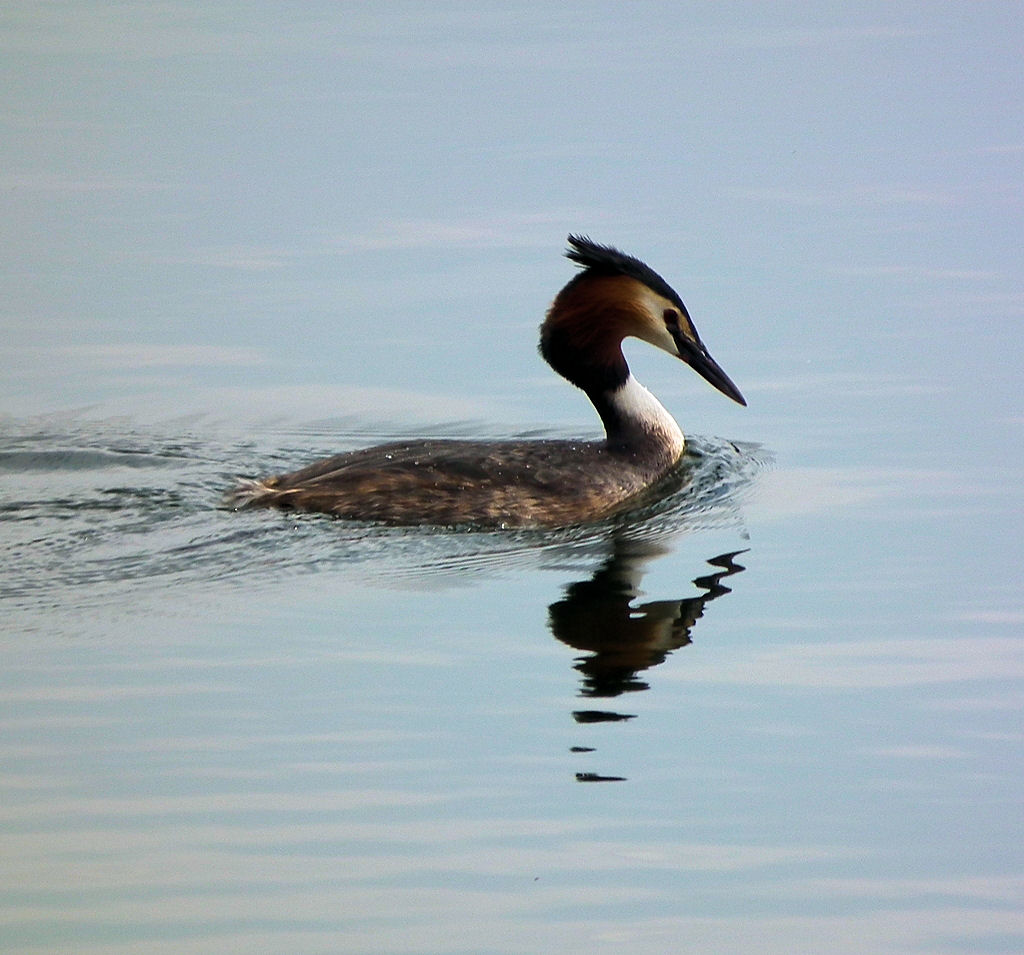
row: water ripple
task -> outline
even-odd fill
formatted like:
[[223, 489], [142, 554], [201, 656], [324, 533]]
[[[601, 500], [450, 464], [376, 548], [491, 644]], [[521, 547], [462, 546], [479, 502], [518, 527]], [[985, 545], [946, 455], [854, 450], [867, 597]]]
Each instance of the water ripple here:
[[627, 528], [632, 539], [655, 541], [690, 530], [742, 525], [740, 510], [744, 494], [770, 458], [761, 448], [710, 438], [693, 438], [681, 464], [633, 509], [602, 522], [557, 530], [486, 531], [383, 527], [313, 515], [259, 511], [234, 512], [219, 503], [236, 474], [273, 472], [316, 456], [367, 443], [366, 429], [355, 427], [342, 434], [309, 428], [243, 439], [221, 435], [171, 434], [114, 423], [83, 424], [45, 429], [19, 428], [9, 423], [0, 441], [0, 518], [8, 571], [0, 585], [0, 598], [26, 606], [51, 606], [62, 600], [95, 601], [123, 597], [123, 586], [148, 581], [162, 584], [220, 582], [266, 574], [277, 577], [332, 568], [384, 567], [390, 576], [483, 574], [525, 565], [544, 566], [576, 562], [601, 551], [609, 533]]

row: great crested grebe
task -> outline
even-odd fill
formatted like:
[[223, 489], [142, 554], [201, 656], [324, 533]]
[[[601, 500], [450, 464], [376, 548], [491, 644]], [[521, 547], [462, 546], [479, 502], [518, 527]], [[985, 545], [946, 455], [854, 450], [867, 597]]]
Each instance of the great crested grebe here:
[[595, 520], [615, 511], [667, 473], [684, 452], [684, 436], [674, 419], [650, 392], [632, 377], [621, 349], [623, 338], [634, 336], [678, 357], [725, 395], [745, 406], [745, 399], [704, 347], [679, 295], [661, 277], [640, 260], [585, 237], [569, 235], [567, 257], [583, 268], [555, 297], [540, 330], [540, 353], [554, 370], [584, 392], [595, 406], [607, 433], [604, 441], [539, 440], [505, 441], [425, 440], [393, 443], [325, 458], [297, 471], [263, 479], [242, 481], [228, 497], [233, 506], [267, 506], [331, 514], [345, 518], [401, 525], [471, 525], [495, 527], [560, 526]]

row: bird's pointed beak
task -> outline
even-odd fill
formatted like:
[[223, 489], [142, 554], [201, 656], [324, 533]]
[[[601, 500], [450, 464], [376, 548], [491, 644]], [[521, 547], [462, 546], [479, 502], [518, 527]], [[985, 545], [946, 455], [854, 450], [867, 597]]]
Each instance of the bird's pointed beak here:
[[747, 403], [737, 387], [710, 355], [701, 342], [693, 343], [682, 339], [679, 343], [679, 358], [685, 362], [707, 381], [725, 395], [745, 407]]

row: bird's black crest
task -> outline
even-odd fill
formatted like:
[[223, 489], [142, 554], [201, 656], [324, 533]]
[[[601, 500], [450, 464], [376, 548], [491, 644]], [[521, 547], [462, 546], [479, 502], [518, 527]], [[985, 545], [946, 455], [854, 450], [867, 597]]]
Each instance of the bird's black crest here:
[[642, 261], [611, 246], [597, 244], [587, 237], [569, 234], [567, 241], [570, 247], [565, 253], [566, 257], [585, 268], [588, 272], [607, 275], [625, 275], [636, 279], [681, 308], [683, 314], [687, 314], [680, 297], [664, 279]]

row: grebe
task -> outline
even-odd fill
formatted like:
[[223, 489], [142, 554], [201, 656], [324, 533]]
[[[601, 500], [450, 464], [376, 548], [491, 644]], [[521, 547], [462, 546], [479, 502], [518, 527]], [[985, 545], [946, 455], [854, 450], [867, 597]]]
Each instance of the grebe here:
[[726, 396], [745, 406], [745, 399], [704, 347], [679, 295], [653, 270], [636, 258], [581, 236], [569, 235], [566, 256], [582, 268], [556, 296], [540, 329], [540, 352], [554, 371], [585, 392], [595, 407], [607, 433], [604, 441], [537, 440], [480, 442], [456, 440], [429, 440], [393, 443], [323, 459], [295, 472], [241, 483], [228, 497], [233, 506], [272, 506], [397, 525], [471, 525], [495, 527], [562, 526], [596, 520], [622, 507], [668, 472], [684, 451], [684, 436], [674, 419], [649, 391], [632, 377], [620, 347], [625, 336], [637, 337], [681, 359]]

